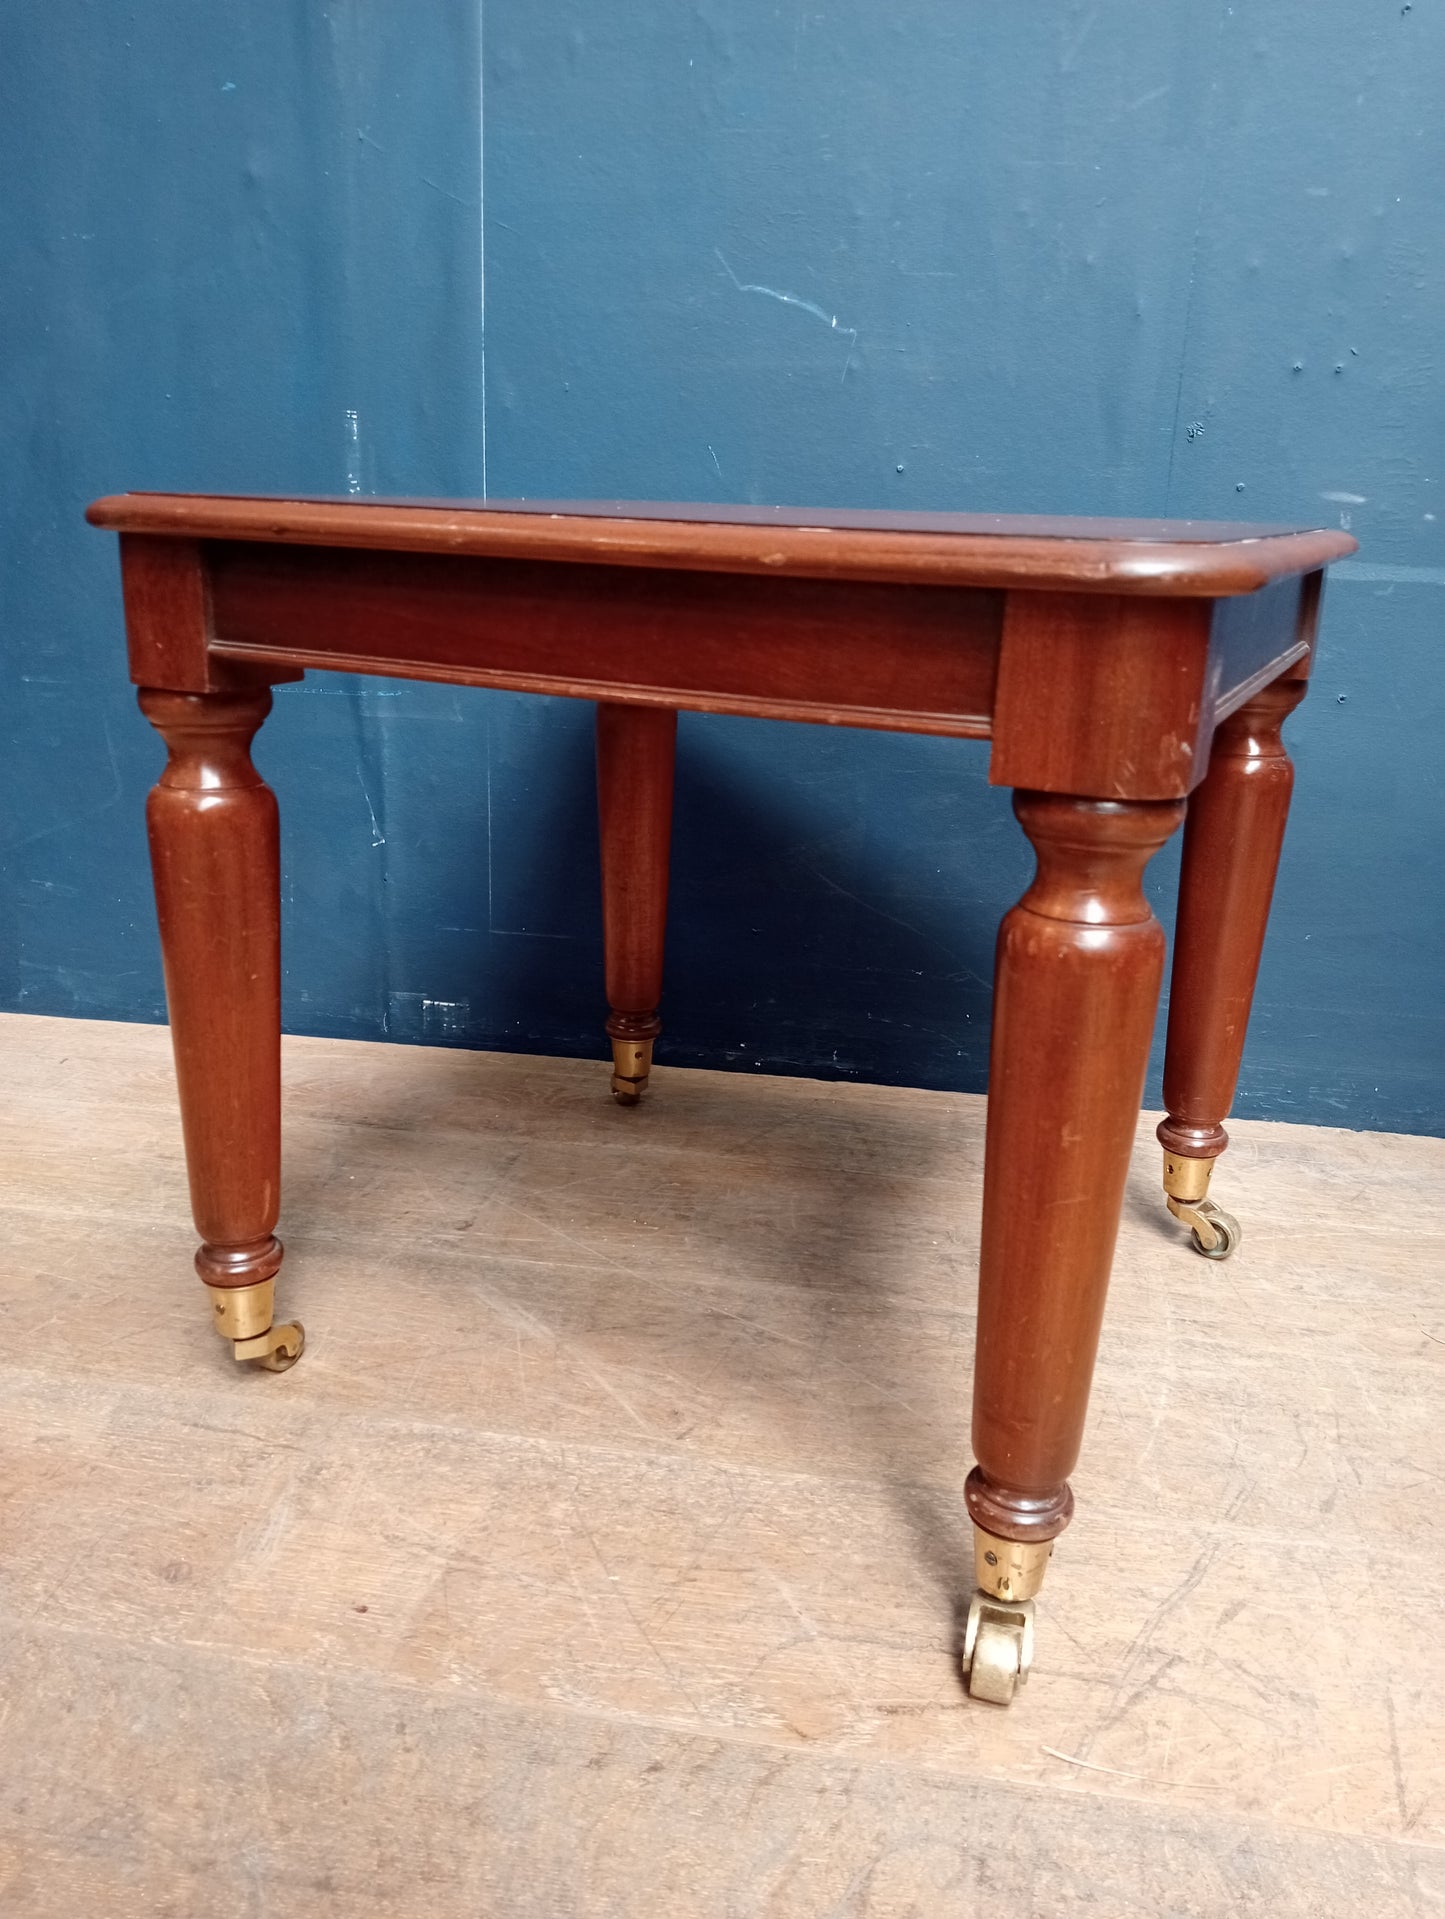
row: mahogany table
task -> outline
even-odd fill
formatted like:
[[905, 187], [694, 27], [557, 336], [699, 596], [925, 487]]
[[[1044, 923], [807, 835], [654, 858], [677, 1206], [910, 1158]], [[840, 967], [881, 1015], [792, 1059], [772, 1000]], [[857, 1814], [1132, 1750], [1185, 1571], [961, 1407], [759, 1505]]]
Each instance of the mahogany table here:
[[1206, 1194], [1234, 1090], [1293, 778], [1279, 726], [1306, 691], [1325, 565], [1356, 548], [1346, 533], [1262, 526], [591, 503], [371, 501], [130, 494], [95, 502], [87, 517], [120, 533], [131, 675], [170, 755], [147, 812], [201, 1279], [237, 1356], [280, 1371], [301, 1354], [301, 1327], [273, 1321], [280, 1169], [279, 871], [277, 805], [248, 756], [276, 684], [321, 667], [596, 700], [606, 983], [616, 1096], [630, 1103], [645, 1089], [659, 1023], [676, 715], [682, 709], [991, 739], [990, 780], [1014, 788], [1014, 810], [1037, 855], [1036, 876], [999, 931], [994, 992], [973, 1420], [976, 1465], [963, 1489], [974, 1528], [976, 1585], [961, 1652], [971, 1694], [1006, 1703], [1030, 1668], [1034, 1596], [1073, 1504], [1071, 1493], [1166, 944], [1141, 888], [1144, 866], [1187, 815], [1160, 1136], [1167, 1204], [1210, 1258], [1230, 1253], [1239, 1228]]

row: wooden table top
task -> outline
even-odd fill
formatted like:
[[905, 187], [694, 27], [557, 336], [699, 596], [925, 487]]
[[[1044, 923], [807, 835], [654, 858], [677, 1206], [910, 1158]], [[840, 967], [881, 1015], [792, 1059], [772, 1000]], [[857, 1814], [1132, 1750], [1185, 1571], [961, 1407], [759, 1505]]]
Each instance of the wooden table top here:
[[92, 524], [135, 535], [414, 552], [827, 579], [1214, 598], [1251, 593], [1275, 580], [1310, 572], [1357, 550], [1357, 541], [1341, 530], [1183, 520], [1132, 520], [594, 501], [500, 501], [205, 495], [134, 492], [97, 500], [87, 511]]

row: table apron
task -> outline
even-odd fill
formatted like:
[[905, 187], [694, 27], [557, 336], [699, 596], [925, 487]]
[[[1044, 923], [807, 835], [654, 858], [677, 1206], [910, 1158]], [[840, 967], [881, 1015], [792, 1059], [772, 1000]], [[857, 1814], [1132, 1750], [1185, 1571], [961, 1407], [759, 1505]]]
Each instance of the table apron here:
[[1320, 601], [1320, 571], [1229, 599], [1160, 599], [1036, 590], [794, 578], [461, 555], [123, 536], [122, 555], [132, 677], [143, 686], [203, 692], [325, 668], [635, 704], [993, 740], [989, 774], [994, 783], [1108, 799], [1182, 798], [1206, 772], [1214, 727], [1272, 679], [1307, 675]]
[[691, 709], [969, 737], [989, 737], [1005, 595], [993, 589], [762, 577], [452, 556], [206, 542], [201, 546], [209, 593], [210, 657], [271, 667], [324, 668]]

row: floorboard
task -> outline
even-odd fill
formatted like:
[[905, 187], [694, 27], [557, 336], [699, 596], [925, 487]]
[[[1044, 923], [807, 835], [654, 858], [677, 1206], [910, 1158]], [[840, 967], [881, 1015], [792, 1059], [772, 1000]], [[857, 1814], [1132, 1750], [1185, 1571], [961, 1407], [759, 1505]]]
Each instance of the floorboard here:
[[1445, 1141], [1241, 1122], [1216, 1182], [1247, 1236], [1226, 1266], [1193, 1257], [1157, 1199], [1157, 1152], [1142, 1121], [1077, 1497], [1041, 1603], [1035, 1676], [1008, 1712], [968, 1702], [955, 1673], [956, 1616], [967, 1585], [967, 1423], [984, 1102], [963, 1096], [660, 1069], [641, 1112], [614, 1106], [602, 1064], [300, 1039], [288, 1041], [284, 1305], [307, 1322], [308, 1353], [283, 1377], [238, 1370], [210, 1329], [195, 1276], [165, 1030], [12, 1016], [0, 1020], [0, 1274], [9, 1334], [0, 1357], [0, 1911], [22, 1914], [389, 1915], [839, 1915], [1332, 1915], [1445, 1913], [1445, 1418]]

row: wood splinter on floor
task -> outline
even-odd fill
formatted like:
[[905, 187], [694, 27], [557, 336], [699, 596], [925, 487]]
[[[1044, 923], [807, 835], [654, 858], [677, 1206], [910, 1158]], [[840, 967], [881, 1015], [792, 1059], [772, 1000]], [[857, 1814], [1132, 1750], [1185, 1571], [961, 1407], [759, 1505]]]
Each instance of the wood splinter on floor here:
[[1145, 1774], [1102, 1765], [1091, 1761], [1064, 1753], [1046, 1745], [1040, 1749], [1050, 1756], [1071, 1765], [1093, 1771], [1131, 1779], [1143, 1779], [1150, 1776]]

